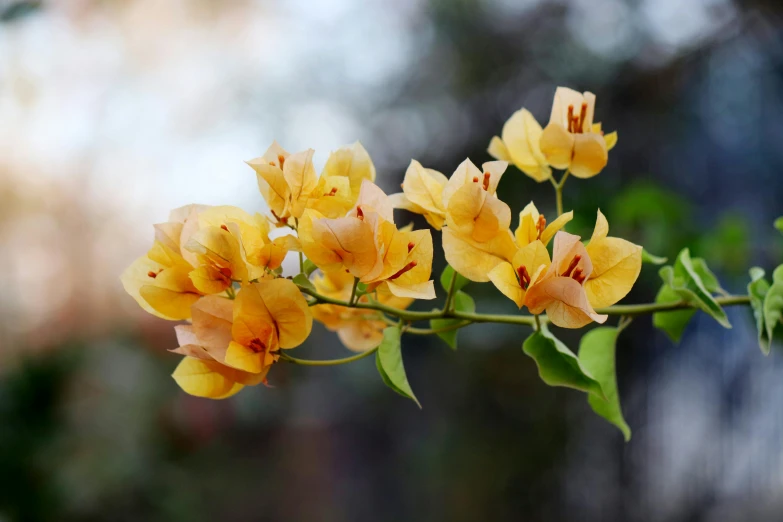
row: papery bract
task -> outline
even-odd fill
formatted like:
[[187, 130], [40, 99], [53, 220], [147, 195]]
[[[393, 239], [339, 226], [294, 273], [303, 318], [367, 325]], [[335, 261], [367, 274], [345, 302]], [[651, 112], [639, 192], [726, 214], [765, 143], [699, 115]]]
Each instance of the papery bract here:
[[506, 161], [513, 164], [528, 176], [539, 182], [547, 181], [551, 176], [551, 169], [540, 147], [540, 141], [543, 131], [541, 126], [529, 111], [522, 109], [513, 114], [503, 126], [501, 137], [496, 136], [492, 138], [488, 150], [489, 154], [499, 160]]

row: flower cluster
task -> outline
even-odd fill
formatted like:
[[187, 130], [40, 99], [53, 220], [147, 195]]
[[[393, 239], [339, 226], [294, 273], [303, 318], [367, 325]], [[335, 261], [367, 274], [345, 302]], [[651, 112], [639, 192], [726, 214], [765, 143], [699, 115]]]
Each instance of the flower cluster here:
[[[562, 230], [573, 217], [573, 212], [561, 213], [549, 222], [532, 202], [521, 211], [517, 228], [511, 231], [512, 211], [497, 195], [497, 187], [510, 162], [537, 181], [551, 180], [553, 167], [585, 179], [603, 170], [617, 134], [602, 135], [600, 124], [593, 124], [595, 95], [558, 88], [548, 126], [543, 130], [526, 109], [516, 112], [490, 144], [489, 153], [499, 160], [487, 162], [480, 168], [466, 158], [449, 178], [412, 160], [405, 174], [401, 193], [387, 195], [375, 184], [376, 170], [368, 153], [358, 142], [331, 153], [320, 176], [313, 165], [313, 149], [291, 154], [274, 142], [263, 155], [246, 163], [256, 172], [259, 189], [270, 215], [252, 215], [235, 207], [191, 205], [172, 211], [168, 222], [155, 225], [155, 239], [148, 253], [134, 262], [121, 277], [125, 289], [146, 311], [165, 319], [186, 322], [175, 327], [179, 347], [170, 351], [184, 356], [172, 376], [182, 389], [193, 395], [218, 399], [228, 397], [247, 386], [266, 382], [269, 371], [279, 360], [298, 361], [282, 352], [301, 345], [311, 333], [313, 317], [337, 334], [345, 346], [361, 355], [379, 349], [379, 370], [389, 385], [405, 394], [407, 380], [401, 382], [393, 354], [378, 346], [407, 328], [417, 312], [405, 311], [415, 301], [436, 298], [432, 276], [433, 242], [431, 231], [396, 226], [394, 208], [421, 214], [432, 228], [441, 232], [445, 258], [457, 273], [474, 282], [492, 282], [500, 292], [535, 316], [545, 313], [552, 324], [572, 329], [607, 319], [595, 310], [614, 304], [629, 292], [641, 270], [642, 248], [627, 241], [608, 236], [608, 222], [600, 211], [589, 244]], [[281, 265], [290, 252], [299, 256], [299, 272], [285, 277]], [[433, 318], [449, 318], [454, 280], [445, 307], [431, 314]]]

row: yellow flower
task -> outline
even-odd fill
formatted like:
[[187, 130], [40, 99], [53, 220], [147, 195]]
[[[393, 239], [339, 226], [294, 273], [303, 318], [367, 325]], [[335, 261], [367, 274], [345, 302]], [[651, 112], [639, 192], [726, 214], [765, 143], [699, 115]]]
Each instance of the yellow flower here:
[[341, 148], [331, 154], [320, 177], [316, 175], [312, 160], [313, 149], [290, 155], [275, 141], [263, 156], [246, 162], [256, 171], [259, 189], [276, 221], [279, 226], [290, 224], [289, 219], [300, 219], [306, 209], [314, 209], [326, 217], [335, 218], [344, 214], [354, 205], [363, 179], [373, 181], [375, 177], [375, 168], [365, 149], [357, 142], [352, 145]]
[[403, 193], [393, 194], [389, 196], [394, 208], [400, 208], [422, 215], [434, 229], [439, 230], [443, 227], [446, 211], [442, 199], [442, 192], [448, 180], [444, 175], [437, 171], [425, 168], [416, 160], [412, 160], [406, 172], [402, 186]]
[[312, 210], [307, 210], [300, 221], [299, 232], [303, 251], [309, 259], [325, 272], [331, 272], [343, 269], [373, 289], [382, 286], [396, 296], [429, 299], [435, 298], [434, 284], [430, 279], [433, 250], [431, 236], [429, 230], [417, 231], [397, 230], [393, 220], [393, 209], [387, 195], [374, 184], [365, 180], [362, 185], [356, 205], [344, 218], [328, 219]]
[[594, 307], [599, 308], [613, 305], [628, 294], [640, 274], [642, 262], [642, 247], [619, 238], [607, 237], [609, 226], [605, 216], [598, 209], [596, 224], [590, 241], [585, 249], [592, 260], [593, 270], [585, 283], [585, 289], [589, 300]]
[[558, 87], [555, 95], [549, 123], [541, 135], [540, 147], [550, 166], [561, 169], [569, 169], [574, 176], [581, 178], [588, 178], [596, 175], [604, 168], [608, 160], [608, 152], [616, 143], [618, 134], [614, 133], [604, 136], [599, 123], [594, 125], [595, 95], [589, 92], [582, 93], [563, 87]]
[[507, 166], [507, 162], [499, 161], [485, 163], [481, 171], [467, 158], [456, 170], [443, 189], [442, 197], [446, 213], [446, 226], [443, 230], [442, 237], [443, 246], [447, 260], [452, 267], [468, 279], [479, 282], [489, 281], [488, 273], [502, 261], [510, 261], [517, 249], [509, 227], [511, 219], [510, 208], [495, 195], [498, 183]]
[[579, 328], [592, 321], [603, 322], [607, 316], [598, 314], [593, 309], [613, 305], [628, 293], [638, 277], [641, 267], [641, 247], [621, 239], [608, 237], [608, 222], [599, 210], [596, 225], [590, 244], [586, 247], [579, 241], [580, 237], [560, 231], [556, 233], [552, 263], [542, 239], [536, 239], [520, 249], [510, 263], [501, 263], [490, 272], [489, 277], [500, 291], [515, 302], [520, 308], [526, 305], [532, 314], [539, 314], [546, 311], [549, 318], [555, 325], [568, 328]]
[[[311, 307], [314, 318], [322, 323], [331, 331], [335, 331], [343, 344], [352, 351], [361, 352], [374, 348], [379, 345], [383, 336], [382, 331], [388, 325], [378, 318], [378, 313], [374, 311], [355, 308], [351, 308], [328, 304], [321, 304]], [[351, 294], [354, 278], [343, 270], [331, 271], [314, 278], [313, 282], [319, 294], [332, 298], [347, 301]], [[378, 289], [376, 296], [379, 303], [399, 309], [405, 309], [413, 302], [412, 298], [399, 298], [387, 291]], [[369, 296], [362, 296], [359, 302], [369, 302]]]
[[513, 114], [503, 126], [501, 137], [496, 136], [492, 138], [488, 150], [489, 154], [499, 160], [510, 162], [530, 177], [539, 182], [545, 181], [551, 177], [551, 170], [540, 147], [540, 141], [542, 134], [542, 128], [530, 112], [525, 109], [521, 109]]
[[563, 214], [548, 224], [543, 213], [541, 215], [532, 201], [520, 212], [519, 219], [519, 225], [515, 232], [515, 239], [517, 244], [520, 248], [524, 247], [534, 241], [539, 239], [546, 246], [554, 236], [556, 232], [563, 228], [573, 217], [573, 210]]
[[197, 214], [208, 207], [197, 205], [189, 205], [173, 210], [170, 214], [168, 222], [155, 225], [155, 241], [148, 253], [134, 261], [122, 274], [121, 281], [126, 292], [133, 297], [142, 308], [152, 314], [165, 319], [174, 320], [189, 319], [191, 314], [191, 307], [202, 295], [188, 276], [193, 269], [194, 255], [180, 247], [198, 227]]
[[183, 390], [192, 395], [211, 398], [224, 398], [234, 394], [244, 386], [264, 382], [271, 367], [279, 358], [279, 350], [297, 347], [308, 337], [312, 327], [312, 316], [305, 300], [294, 283], [286, 279], [275, 279], [258, 282], [242, 288], [233, 301], [217, 296], [207, 296], [193, 306], [193, 324], [175, 327], [180, 347], [172, 351], [186, 356], [174, 372], [173, 377]]

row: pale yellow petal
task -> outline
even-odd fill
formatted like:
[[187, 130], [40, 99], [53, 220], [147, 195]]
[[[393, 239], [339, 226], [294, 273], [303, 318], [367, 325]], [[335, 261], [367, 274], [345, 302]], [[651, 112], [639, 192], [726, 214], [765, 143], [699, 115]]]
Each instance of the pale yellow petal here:
[[312, 160], [314, 152], [311, 148], [308, 150], [290, 155], [285, 161], [283, 168], [283, 176], [290, 190], [290, 200], [289, 211], [292, 217], [299, 218], [305, 210], [308, 200], [317, 186], [318, 182], [317, 175]]
[[335, 218], [344, 216], [353, 206], [356, 199], [352, 191], [349, 178], [342, 176], [324, 176], [322, 175], [315, 190], [307, 203], [307, 208], [311, 208], [330, 218]]
[[475, 240], [479, 242], [485, 242], [490, 240], [495, 237], [504, 230], [508, 230], [511, 222], [511, 212], [509, 206], [493, 195], [488, 195], [485, 199], [479, 214], [475, 217], [473, 230], [471, 236]]
[[[333, 257], [337, 260], [356, 277], [362, 277], [375, 271], [380, 260], [382, 270], [382, 258], [376, 247], [374, 230], [368, 222], [354, 217], [335, 219], [319, 219], [314, 221], [312, 225], [312, 232], [313, 242], [318, 246], [310, 251], [303, 245], [306, 256], [319, 266], [324, 265], [330, 267], [334, 264]], [[331, 252], [331, 257], [323, 251]], [[332, 261], [327, 264], [323, 261]]]
[[387, 281], [386, 283], [390, 292], [397, 297], [430, 300], [436, 298], [436, 294], [433, 281], [431, 280], [418, 283], [398, 284], [396, 280], [392, 281]]
[[475, 178], [479, 184], [483, 179], [483, 172], [476, 167], [469, 159], [465, 159], [456, 169], [445, 185], [442, 192], [442, 201], [444, 208], [448, 208], [450, 199], [455, 192], [460, 189], [463, 185], [474, 182]]
[[486, 243], [478, 243], [453, 231], [449, 227], [445, 227], [442, 232], [442, 242], [447, 262], [458, 272], [470, 280], [478, 282], [489, 282], [489, 272], [502, 261], [510, 261], [517, 249], [510, 231], [506, 230], [500, 233], [496, 238]]
[[260, 373], [264, 367], [264, 353], [255, 351], [250, 348], [231, 340], [228, 346], [225, 356], [225, 364], [233, 368], [255, 374]]
[[593, 309], [589, 302], [584, 289], [577, 281], [569, 277], [562, 277], [558, 276], [542, 280], [529, 288], [525, 298], [525, 303], [532, 314], [540, 314], [545, 310], [550, 321], [557, 326], [565, 328], [579, 328], [588, 324], [593, 321], [603, 323], [608, 316], [597, 314]]
[[160, 317], [172, 320], [182, 320], [191, 318], [191, 306], [202, 297], [198, 293], [180, 292], [156, 286], [146, 285], [140, 288], [139, 292], [141, 297], [157, 312]]
[[[386, 194], [376, 185], [370, 181], [364, 180], [361, 185], [359, 196], [356, 203], [356, 207], [361, 207], [366, 214], [371, 209], [376, 212], [385, 220], [393, 223], [393, 207]], [[348, 215], [355, 216], [358, 214], [358, 210], [354, 210]]]
[[586, 248], [593, 265], [593, 271], [585, 283], [585, 290], [590, 303], [596, 308], [600, 308], [613, 305], [630, 292], [640, 273], [642, 262], [642, 247], [619, 238], [608, 237], [591, 241]]
[[520, 309], [523, 305], [525, 292], [520, 285], [517, 275], [512, 265], [507, 262], [501, 262], [488, 273], [488, 277], [498, 290], [515, 303]]
[[616, 131], [609, 133], [604, 135], [604, 138], [607, 150], [608, 151], [612, 150], [616, 146], [618, 139], [618, 135]]
[[540, 147], [542, 152], [551, 166], [560, 169], [565, 169], [570, 166], [574, 148], [574, 135], [568, 132], [567, 128], [560, 124], [551, 122], [543, 131], [540, 142]]
[[542, 133], [542, 128], [529, 111], [522, 109], [513, 114], [509, 120], [504, 124], [502, 135], [503, 141], [514, 164], [527, 175], [540, 182], [548, 179], [551, 175], [551, 171], [543, 154], [540, 147], [540, 141]]
[[225, 357], [225, 352], [232, 339], [233, 302], [225, 298], [214, 296], [206, 296], [192, 306], [192, 331], [197, 339], [197, 344], [205, 348], [212, 358], [222, 362]]
[[362, 320], [349, 322], [338, 330], [338, 336], [341, 342], [349, 349], [356, 352], [364, 352], [373, 348], [379, 345], [383, 339], [383, 335], [382, 331], [385, 325], [376, 321]]
[[146, 255], [136, 259], [122, 274], [120, 279], [125, 290], [145, 311], [152, 314], [165, 319], [174, 319], [164, 315], [151, 306], [140, 294], [140, 289], [144, 286], [154, 284], [155, 279], [159, 271], [163, 269], [162, 265], [150, 259]]
[[[495, 194], [500, 181], [508, 166], [508, 162], [504, 161], [491, 161], [482, 164], [482, 169], [483, 173], [480, 181], [481, 185], [486, 187], [485, 190], [490, 194]], [[490, 176], [487, 178], [487, 173]]]
[[580, 178], [589, 178], [598, 174], [606, 166], [608, 159], [608, 152], [606, 143], [601, 135], [597, 134], [587, 133], [574, 135], [574, 141], [573, 156], [571, 160], [570, 169], [573, 176]]
[[512, 160], [511, 156], [506, 146], [499, 136], [494, 136], [491, 140], [489, 145], [487, 151], [493, 158], [504, 161], [511, 162]]
[[354, 144], [345, 146], [331, 153], [322, 172], [322, 176], [340, 176], [347, 177], [350, 183], [350, 187], [355, 199], [364, 180], [374, 182], [376, 175], [376, 170], [372, 161], [369, 155], [360, 142], [356, 141]]
[[545, 229], [541, 235], [541, 240], [544, 245], [547, 245], [557, 232], [561, 230], [567, 223], [573, 219], [573, 210], [563, 214], [550, 223]]

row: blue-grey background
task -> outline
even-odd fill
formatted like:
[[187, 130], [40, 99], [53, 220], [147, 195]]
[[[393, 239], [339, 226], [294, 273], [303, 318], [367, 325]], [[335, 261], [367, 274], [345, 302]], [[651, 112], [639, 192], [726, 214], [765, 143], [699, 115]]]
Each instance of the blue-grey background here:
[[[457, 353], [436, 339], [406, 337], [403, 350], [410, 381], [425, 409], [421, 411], [383, 386], [371, 360], [331, 369], [278, 366], [270, 377], [272, 388], [252, 388], [227, 401], [213, 402], [185, 396], [168, 376], [179, 359], [165, 351], [175, 345], [172, 324], [143, 314], [121, 290], [118, 275], [152, 240], [152, 223], [165, 220], [168, 209], [192, 202], [237, 205], [251, 211], [264, 211], [252, 171], [242, 161], [260, 155], [274, 138], [291, 151], [313, 147], [320, 167], [331, 150], [360, 139], [375, 160], [381, 187], [395, 192], [411, 157], [448, 175], [466, 157], [487, 162], [486, 146], [512, 112], [525, 105], [544, 123], [557, 84], [597, 93], [597, 118], [621, 136], [605, 171], [591, 181], [569, 180], [564, 203], [578, 213], [570, 231], [589, 233], [598, 206], [606, 213], [614, 232], [671, 258], [685, 245], [706, 258], [729, 292], [744, 293], [749, 265], [772, 269], [783, 260], [783, 238], [770, 225], [783, 211], [783, 10], [776, 0], [451, 0], [267, 0], [120, 0], [0, 1], [0, 521], [272, 520], [549, 521], [773, 521], [783, 517], [783, 351], [761, 355], [748, 309], [730, 309], [731, 331], [698, 313], [677, 347], [642, 316], [619, 338], [619, 386], [632, 441], [591, 413], [582, 393], [544, 386], [520, 345], [529, 331], [522, 327], [472, 326], [462, 331]], [[532, 199], [550, 216], [555, 207], [550, 185], [539, 185], [512, 168], [501, 182], [500, 195], [516, 212]], [[349, 354], [320, 325], [297, 356], [322, 358]], [[488, 285], [469, 285], [481, 311], [514, 312], [514, 306]], [[652, 301], [659, 283], [656, 267], [647, 266], [628, 301]], [[579, 333], [557, 332], [574, 349]], [[400, 224], [415, 217], [400, 212]]]

